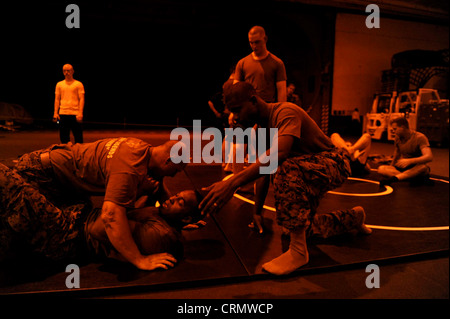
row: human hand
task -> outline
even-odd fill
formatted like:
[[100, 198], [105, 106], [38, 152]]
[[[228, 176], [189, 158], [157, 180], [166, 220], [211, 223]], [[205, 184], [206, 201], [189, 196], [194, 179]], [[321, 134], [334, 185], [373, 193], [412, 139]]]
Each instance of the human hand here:
[[186, 225], [181, 229], [184, 230], [195, 230], [205, 226], [206, 224], [207, 223], [203, 220], [200, 220], [200, 221]]
[[166, 269], [166, 270], [174, 266], [177, 261], [171, 254], [165, 253], [158, 253], [160, 254], [156, 254], [144, 256], [138, 260], [135, 264], [136, 267], [142, 270], [146, 270], [148, 271], [153, 270], [159, 268]]
[[60, 120], [60, 118], [59, 114], [54, 114], [53, 118], [53, 122], [56, 122]]
[[160, 182], [156, 180], [151, 177], [147, 176], [142, 186], [143, 192], [146, 194], [154, 195], [159, 189]]
[[210, 214], [218, 212], [232, 197], [236, 189], [227, 181], [222, 181], [213, 184], [210, 186], [202, 189], [202, 191], [208, 191], [208, 193], [199, 205], [199, 209], [202, 211], [202, 215], [206, 215], [209, 216]]
[[264, 232], [263, 219], [262, 215], [260, 214], [254, 213], [253, 216], [253, 221], [247, 226], [249, 227], [257, 231], [258, 231], [259, 234], [261, 234]]
[[411, 165], [411, 160], [409, 159], [399, 159], [395, 164], [396, 167], [404, 169], [403, 168], [409, 167], [407, 166]]
[[77, 114], [76, 117], [77, 122], [81, 123], [83, 119], [83, 114]]

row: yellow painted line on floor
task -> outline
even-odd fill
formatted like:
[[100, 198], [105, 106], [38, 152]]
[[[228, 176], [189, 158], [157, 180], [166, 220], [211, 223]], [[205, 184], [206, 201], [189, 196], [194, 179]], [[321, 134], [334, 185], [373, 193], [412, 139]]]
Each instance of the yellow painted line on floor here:
[[[449, 226], [426, 227], [402, 227], [392, 226], [372, 225], [366, 224], [366, 226], [372, 229], [390, 230], [399, 231], [434, 231], [449, 230]], [[238, 199], [253, 205], [255, 205], [254, 201], [247, 198], [238, 194], [234, 194], [234, 196]], [[264, 204], [263, 208], [270, 211], [276, 212], [276, 208], [265, 205]], [[228, 179], [232, 175], [228, 175], [224, 180]], [[369, 180], [365, 180], [363, 181], [367, 181]], [[374, 181], [370, 181], [368, 182], [372, 182]], [[356, 179], [359, 180], [361, 179]]]
[[449, 230], [449, 226], [426, 227], [400, 227], [388, 226], [372, 225], [366, 224], [366, 226], [372, 229], [392, 230], [401, 231], [432, 231]]

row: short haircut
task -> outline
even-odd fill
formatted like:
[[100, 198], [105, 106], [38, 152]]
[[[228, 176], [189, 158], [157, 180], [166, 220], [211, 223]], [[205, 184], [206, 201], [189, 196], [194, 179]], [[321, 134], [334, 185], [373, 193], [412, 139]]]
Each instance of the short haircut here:
[[224, 101], [227, 106], [232, 106], [239, 105], [240, 103], [249, 101], [252, 97], [256, 95], [256, 90], [251, 84], [247, 82], [242, 81], [236, 83], [224, 90]]
[[404, 117], [398, 117], [391, 120], [391, 125], [395, 123], [398, 125], [396, 126], [401, 126], [406, 128], [409, 129], [409, 124], [408, 120]]
[[264, 28], [260, 26], [254, 26], [249, 30], [249, 34], [256, 34], [258, 33], [262, 35], [262, 36], [266, 36], [266, 34]]

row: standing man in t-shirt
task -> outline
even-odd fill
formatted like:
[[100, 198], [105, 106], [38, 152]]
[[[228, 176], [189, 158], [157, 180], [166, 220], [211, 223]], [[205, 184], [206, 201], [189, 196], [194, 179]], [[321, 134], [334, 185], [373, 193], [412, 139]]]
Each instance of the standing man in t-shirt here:
[[83, 137], [82, 124], [85, 99], [85, 92], [83, 84], [73, 78], [74, 70], [71, 64], [65, 64], [63, 67], [63, 72], [65, 79], [57, 83], [55, 90], [54, 115], [52, 120], [55, 122], [59, 121], [60, 135], [60, 139], [63, 144], [70, 142], [70, 131], [72, 131], [76, 143], [83, 143]]
[[239, 61], [236, 66], [234, 83], [245, 81], [250, 83], [255, 88], [258, 95], [266, 102], [284, 102], [287, 100], [286, 87], [286, 71], [283, 61], [267, 50], [267, 37], [264, 28], [260, 26], [255, 26], [250, 29], [248, 35], [249, 43], [253, 52]]

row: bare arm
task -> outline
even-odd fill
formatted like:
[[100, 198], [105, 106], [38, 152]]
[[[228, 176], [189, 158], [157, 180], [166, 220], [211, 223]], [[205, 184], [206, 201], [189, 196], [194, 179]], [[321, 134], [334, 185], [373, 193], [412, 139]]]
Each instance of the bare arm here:
[[422, 149], [421, 148], [422, 156], [414, 158], [403, 158], [405, 159], [400, 158], [396, 163], [396, 166], [400, 168], [405, 168], [411, 165], [425, 164], [432, 161], [433, 157], [432, 152], [430, 147], [424, 147]]
[[168, 266], [172, 267], [176, 261], [170, 254], [160, 254], [145, 256], [141, 254], [135, 242], [132, 237], [129, 223], [126, 214], [126, 209], [112, 202], [104, 201], [102, 209], [101, 218], [104, 224], [106, 233], [110, 242], [120, 255], [126, 260], [134, 265], [138, 268], [144, 270], [152, 270], [156, 268], [168, 268]]
[[210, 108], [213, 112], [218, 119], [221, 115], [215, 108], [213, 103], [212, 101], [208, 101], [208, 104]]
[[[227, 180], [216, 183], [206, 188], [209, 192], [199, 206], [203, 213], [204, 214], [209, 214], [217, 211], [230, 200], [234, 193], [239, 187], [257, 179], [261, 174], [259, 168], [269, 166], [269, 163], [264, 164], [258, 159], [257, 161], [236, 175]], [[277, 146], [277, 149], [273, 147], [266, 152], [266, 156], [272, 152], [275, 152], [278, 160], [278, 165], [280, 165], [289, 155], [294, 139], [292, 136], [282, 136], [277, 138], [277, 143], [273, 143]]]
[[255, 228], [259, 233], [263, 233], [264, 229], [263, 220], [262, 214], [263, 208], [270, 184], [270, 175], [265, 175], [264, 177], [257, 179], [254, 185], [255, 199], [255, 204], [253, 214], [253, 222], [248, 226]]
[[85, 103], [85, 94], [83, 93], [79, 93], [79, 108], [78, 113], [76, 117], [78, 122], [82, 122], [83, 118], [84, 107]]
[[61, 96], [58, 89], [57, 89], [55, 93], [54, 108], [53, 122], [60, 119], [59, 115], [60, 103]]

